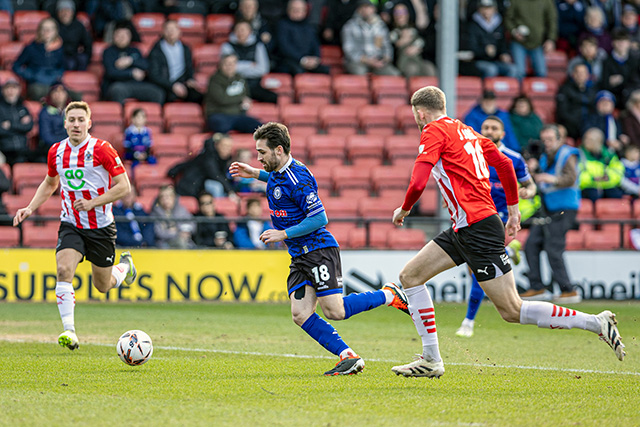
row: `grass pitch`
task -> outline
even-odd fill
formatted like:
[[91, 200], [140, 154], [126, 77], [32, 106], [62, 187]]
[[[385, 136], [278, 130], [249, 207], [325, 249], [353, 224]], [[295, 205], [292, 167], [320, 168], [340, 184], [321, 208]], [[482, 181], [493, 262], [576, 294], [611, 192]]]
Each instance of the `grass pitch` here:
[[[245, 304], [79, 303], [76, 308], [76, 324], [81, 345], [74, 353], [55, 344], [61, 329], [56, 304], [1, 304], [0, 314], [0, 425], [118, 425], [313, 426], [522, 425], [639, 426], [640, 422], [640, 302], [586, 302], [572, 307], [593, 314], [607, 308], [616, 312], [628, 357], [620, 364], [611, 349], [591, 333], [576, 330], [554, 331], [504, 323], [490, 304], [485, 304], [477, 317], [475, 337], [467, 340], [454, 335], [467, 309], [461, 304], [437, 304], [436, 319], [446, 374], [438, 380], [397, 377], [389, 369], [394, 365], [411, 361], [413, 354], [421, 352], [421, 345], [410, 318], [396, 310], [383, 307], [334, 324], [346, 342], [367, 361], [363, 374], [344, 377], [321, 376], [338, 361], [291, 322], [288, 305]], [[120, 334], [129, 329], [142, 329], [154, 339], [154, 355], [147, 364], [137, 367], [125, 366], [116, 355], [115, 344]]]

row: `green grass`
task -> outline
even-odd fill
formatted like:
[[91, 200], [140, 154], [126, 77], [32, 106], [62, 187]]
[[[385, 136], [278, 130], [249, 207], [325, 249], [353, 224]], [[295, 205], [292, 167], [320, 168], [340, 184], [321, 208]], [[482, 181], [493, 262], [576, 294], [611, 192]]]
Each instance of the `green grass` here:
[[[489, 303], [482, 308], [476, 322], [476, 335], [469, 340], [454, 336], [467, 307], [460, 304], [443, 304], [436, 306], [436, 321], [447, 373], [439, 380], [404, 378], [391, 374], [391, 365], [408, 362], [422, 348], [410, 318], [395, 310], [383, 307], [342, 322], [333, 322], [344, 339], [367, 361], [363, 374], [345, 377], [325, 377], [321, 375], [338, 361], [292, 324], [288, 306], [263, 304], [169, 304], [79, 303], [75, 312], [81, 348], [73, 353], [54, 344], [61, 328], [55, 304], [0, 304], [0, 425], [143, 425], [316, 426], [521, 425], [640, 426], [640, 304], [636, 302], [586, 302], [574, 307], [593, 314], [608, 307], [617, 313], [628, 356], [621, 364], [611, 349], [594, 335], [583, 331], [554, 331], [504, 323]], [[145, 366], [126, 367], [115, 354], [115, 343], [120, 334], [129, 329], [143, 329], [154, 341], [154, 356]]]

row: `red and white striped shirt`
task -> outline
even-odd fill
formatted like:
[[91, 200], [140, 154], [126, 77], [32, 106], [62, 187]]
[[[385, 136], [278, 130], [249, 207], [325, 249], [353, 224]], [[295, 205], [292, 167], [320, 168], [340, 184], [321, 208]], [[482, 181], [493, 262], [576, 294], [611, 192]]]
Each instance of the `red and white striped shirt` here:
[[48, 152], [48, 175], [52, 177], [60, 175], [62, 209], [60, 219], [72, 224], [81, 229], [94, 229], [103, 228], [111, 224], [114, 220], [111, 203], [88, 211], [78, 211], [73, 208], [73, 203], [78, 199], [85, 199], [90, 200], [105, 193], [111, 187], [111, 177], [125, 173], [125, 169], [116, 151], [109, 142], [98, 139], [88, 135], [86, 139], [76, 147], [70, 143], [68, 138], [53, 145]]

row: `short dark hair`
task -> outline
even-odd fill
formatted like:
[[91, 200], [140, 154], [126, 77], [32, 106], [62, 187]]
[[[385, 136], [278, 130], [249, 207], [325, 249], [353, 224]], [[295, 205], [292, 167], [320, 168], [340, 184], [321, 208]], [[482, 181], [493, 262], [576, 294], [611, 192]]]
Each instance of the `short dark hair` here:
[[557, 139], [560, 140], [561, 138], [560, 130], [556, 124], [545, 124], [540, 131], [540, 134], [545, 131], [552, 130], [555, 134]]
[[281, 123], [273, 122], [269, 122], [257, 128], [253, 135], [254, 140], [257, 141], [262, 139], [266, 140], [267, 147], [273, 150], [278, 146], [282, 146], [284, 153], [289, 155], [291, 147], [291, 138], [287, 127]]
[[259, 199], [255, 198], [251, 198], [247, 200], [246, 204], [246, 208], [248, 209], [253, 205], [257, 205], [261, 206], [261, 202]]
[[136, 116], [141, 113], [144, 113], [146, 116], [146, 112], [144, 108], [137, 108], [133, 110], [131, 114], [131, 118], [132, 118]]
[[483, 123], [489, 120], [492, 120], [497, 122], [500, 123], [501, 126], [504, 131], [504, 122], [498, 117], [494, 115], [489, 115], [488, 118], [487, 116], [483, 122]]

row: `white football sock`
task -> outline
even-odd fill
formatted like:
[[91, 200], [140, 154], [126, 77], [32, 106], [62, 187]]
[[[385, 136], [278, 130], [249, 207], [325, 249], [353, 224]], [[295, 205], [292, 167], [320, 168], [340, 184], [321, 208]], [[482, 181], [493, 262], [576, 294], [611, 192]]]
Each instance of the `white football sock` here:
[[548, 302], [534, 301], [523, 301], [520, 316], [520, 324], [536, 324], [539, 328], [560, 329], [566, 329], [577, 328], [591, 331], [595, 333], [600, 333], [600, 325], [595, 315], [585, 313], [553, 304]]
[[116, 288], [120, 286], [124, 280], [130, 268], [128, 263], [119, 263], [121, 264], [114, 265], [112, 271], [112, 276], [116, 278], [116, 284], [115, 286]]
[[415, 326], [421, 338], [423, 346], [423, 356], [425, 360], [432, 362], [437, 362], [442, 360], [439, 352], [438, 340], [436, 328], [434, 306], [430, 295], [425, 285], [422, 285], [411, 288], [405, 289], [408, 301], [408, 307]]
[[70, 282], [57, 282], [55, 290], [58, 308], [63, 325], [64, 330], [70, 330], [75, 332], [74, 319], [75, 298], [75, 294], [73, 286]]
[[382, 291], [384, 292], [386, 300], [385, 301], [385, 305], [388, 305], [392, 303], [394, 299], [395, 296], [394, 293], [387, 289], [383, 289]]
[[351, 348], [347, 348], [340, 353], [340, 358], [343, 359], [349, 357], [357, 357], [357, 355]]
[[474, 325], [474, 320], [473, 320], [466, 318], [464, 319], [463, 320], [461, 326], [467, 326], [473, 329]]

